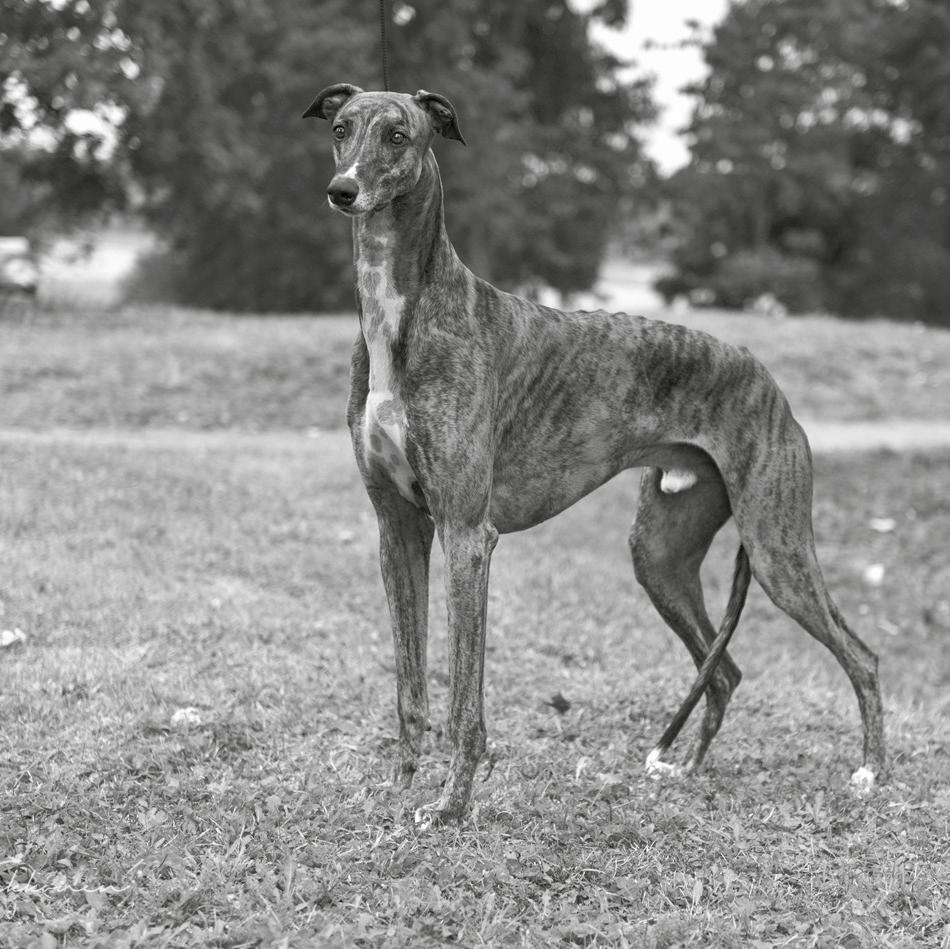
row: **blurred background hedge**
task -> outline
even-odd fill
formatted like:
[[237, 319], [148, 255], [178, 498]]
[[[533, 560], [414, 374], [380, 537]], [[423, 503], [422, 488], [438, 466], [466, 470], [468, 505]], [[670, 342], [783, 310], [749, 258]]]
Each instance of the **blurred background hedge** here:
[[[689, 163], [665, 179], [644, 155], [641, 138], [655, 111], [649, 79], [596, 44], [592, 24], [621, 25], [629, 11], [624, 0], [574, 4], [563, 0], [388, 0], [394, 89], [439, 91], [455, 101], [470, 148], [439, 142], [450, 232], [471, 268], [505, 288], [551, 287], [567, 295], [592, 286], [610, 242], [642, 257], [665, 258], [669, 271], [659, 290], [700, 303], [743, 307], [769, 294], [790, 312], [825, 310], [856, 317], [886, 316], [950, 325], [950, 5], [944, 0], [747, 0], [731, 4], [723, 21], [709, 35], [695, 31], [709, 74], [689, 90], [696, 105], [688, 129]], [[237, 311], [319, 311], [351, 306], [349, 227], [325, 207], [324, 190], [332, 168], [326, 127], [298, 118], [319, 88], [339, 80], [379, 88], [378, 7], [373, 0], [64, 0], [0, 0], [0, 233], [43, 234], [116, 211], [140, 216], [160, 242], [138, 271], [138, 296]]]
[[665, 185], [675, 211], [677, 239], [672, 256], [676, 274], [661, 286], [665, 293], [710, 290], [723, 305], [738, 305], [768, 290], [793, 311], [822, 309], [853, 317], [881, 315], [950, 325], [950, 3], [940, 0], [749, 0], [733, 5], [704, 48], [709, 76], [692, 90], [696, 105], [690, 129], [692, 161]]

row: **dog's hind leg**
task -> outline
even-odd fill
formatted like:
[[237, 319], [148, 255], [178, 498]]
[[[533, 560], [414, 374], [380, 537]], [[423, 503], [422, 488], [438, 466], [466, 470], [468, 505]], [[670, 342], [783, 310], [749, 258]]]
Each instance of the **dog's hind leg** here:
[[815, 551], [811, 527], [809, 490], [806, 508], [802, 499], [785, 499], [770, 508], [767, 519], [752, 525], [740, 523], [740, 536], [751, 543], [750, 557], [753, 574], [775, 604], [830, 650], [849, 677], [858, 701], [863, 727], [863, 765], [853, 774], [852, 781], [861, 789], [868, 789], [885, 770], [882, 705], [879, 686], [877, 656], [849, 627], [827, 592]]
[[781, 439], [774, 439], [766, 451], [752, 455], [742, 468], [731, 473], [733, 510], [742, 543], [749, 555], [752, 572], [773, 602], [830, 650], [849, 677], [860, 707], [864, 737], [864, 765], [854, 773], [853, 780], [860, 788], [868, 788], [885, 769], [883, 718], [876, 655], [851, 631], [828, 594], [816, 554], [812, 523], [812, 476], [810, 452], [804, 431], [796, 424], [784, 424]]
[[[714, 536], [730, 516], [730, 506], [724, 485], [716, 469], [711, 464], [702, 473], [701, 480], [684, 490], [670, 493], [661, 490], [661, 469], [648, 468], [641, 479], [639, 506], [629, 540], [636, 577], [663, 618], [685, 645], [700, 669], [717, 634], [706, 612], [700, 576], [700, 567]], [[687, 760], [689, 771], [699, 767], [713, 738], [719, 730], [731, 695], [741, 679], [741, 672], [726, 652], [712, 676], [706, 691], [706, 706], [699, 736]], [[652, 767], [658, 767], [660, 757], [668, 748], [658, 744], [648, 760]]]
[[724, 616], [715, 640], [710, 646], [696, 678], [681, 706], [670, 721], [647, 760], [647, 771], [663, 770], [667, 767], [660, 762], [662, 754], [672, 745], [699, 699], [707, 692], [711, 679], [715, 674], [736, 628], [746, 599], [751, 573], [748, 557], [744, 547], [740, 545], [737, 552], [731, 592]]

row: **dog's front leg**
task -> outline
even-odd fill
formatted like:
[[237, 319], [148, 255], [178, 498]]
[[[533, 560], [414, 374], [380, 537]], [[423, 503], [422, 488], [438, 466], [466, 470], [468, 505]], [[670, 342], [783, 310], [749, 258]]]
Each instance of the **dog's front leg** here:
[[448, 733], [453, 753], [443, 793], [439, 801], [422, 809], [416, 819], [428, 824], [460, 820], [468, 808], [475, 771], [486, 748], [486, 733], [483, 705], [483, 682], [488, 581], [490, 560], [498, 535], [492, 524], [485, 522], [470, 526], [444, 525], [440, 531], [445, 557], [450, 653], [450, 696]]
[[398, 716], [400, 729], [398, 755], [395, 765], [393, 779], [396, 785], [405, 788], [410, 787], [417, 765], [423, 733], [430, 727], [426, 677], [426, 662], [429, 562], [434, 526], [427, 515], [392, 489], [369, 487], [368, 491], [376, 511], [380, 535], [380, 564], [390, 612], [395, 650]]

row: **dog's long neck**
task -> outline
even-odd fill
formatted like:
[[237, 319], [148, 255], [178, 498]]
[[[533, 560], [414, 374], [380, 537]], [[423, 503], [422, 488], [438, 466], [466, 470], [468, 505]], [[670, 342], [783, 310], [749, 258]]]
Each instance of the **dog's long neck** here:
[[435, 157], [430, 150], [425, 157], [419, 180], [411, 191], [397, 198], [383, 209], [354, 219], [353, 226], [354, 256], [357, 278], [357, 291], [364, 314], [398, 305], [402, 309], [413, 306], [426, 286], [442, 285], [449, 271], [461, 265], [444, 227], [442, 185]]

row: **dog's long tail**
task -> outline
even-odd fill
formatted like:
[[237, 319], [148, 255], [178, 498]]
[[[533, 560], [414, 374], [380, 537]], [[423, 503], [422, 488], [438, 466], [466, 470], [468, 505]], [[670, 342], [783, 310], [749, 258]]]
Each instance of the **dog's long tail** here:
[[713, 675], [738, 623], [746, 598], [751, 576], [749, 559], [744, 547], [740, 544], [736, 556], [732, 587], [725, 614], [717, 634], [686, 698], [666, 728], [656, 746], [661, 751], [666, 751], [672, 745], [696, 704], [704, 692]]

